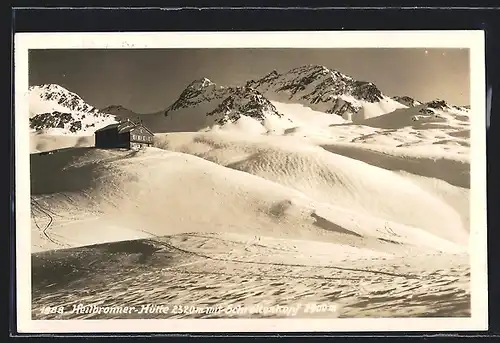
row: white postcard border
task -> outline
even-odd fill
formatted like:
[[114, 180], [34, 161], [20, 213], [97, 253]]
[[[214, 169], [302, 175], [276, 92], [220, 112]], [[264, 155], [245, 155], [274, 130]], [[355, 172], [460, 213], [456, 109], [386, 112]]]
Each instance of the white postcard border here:
[[[374, 31], [258, 32], [145, 32], [123, 33], [18, 33], [14, 35], [15, 109], [16, 226], [17, 276], [17, 305], [18, 333], [55, 333], [184, 332], [311, 332], [334, 331], [351, 332], [374, 331], [457, 331], [488, 330], [486, 184], [486, 124], [484, 32], [479, 30], [466, 31]], [[328, 319], [197, 319], [134, 320], [31, 320], [31, 296], [30, 195], [28, 105], [25, 96], [28, 89], [28, 49], [98, 49], [223, 48], [465, 48], [470, 49], [471, 108], [478, 114], [471, 121], [471, 224], [470, 236], [471, 256], [471, 318], [386, 318]]]

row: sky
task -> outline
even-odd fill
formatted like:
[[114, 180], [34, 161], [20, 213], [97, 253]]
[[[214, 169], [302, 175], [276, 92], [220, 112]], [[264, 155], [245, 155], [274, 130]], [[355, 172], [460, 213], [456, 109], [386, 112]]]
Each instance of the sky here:
[[376, 48], [323, 49], [140, 49], [134, 50], [112, 49], [31, 50], [29, 57], [29, 85], [56, 83], [79, 95], [89, 104], [99, 108], [111, 105], [121, 105], [137, 113], [150, 113], [163, 110], [173, 103], [189, 83], [196, 79], [206, 77], [217, 84], [227, 86], [244, 84], [247, 80], [260, 78], [275, 69], [280, 73], [305, 64], [323, 65], [330, 69], [339, 71], [358, 80], [373, 82], [386, 96], [407, 95], [421, 101], [428, 101], [438, 98], [455, 105], [470, 105], [470, 66], [468, 49]]

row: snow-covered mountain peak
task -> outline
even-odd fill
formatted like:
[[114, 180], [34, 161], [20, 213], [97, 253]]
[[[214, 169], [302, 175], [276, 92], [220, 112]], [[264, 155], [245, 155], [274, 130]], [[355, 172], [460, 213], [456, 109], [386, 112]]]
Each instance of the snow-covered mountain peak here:
[[392, 99], [408, 107], [413, 107], [417, 106], [422, 105], [422, 102], [419, 101], [412, 98], [413, 97], [405, 96], [393, 96]]
[[436, 109], [443, 110], [450, 107], [446, 101], [441, 99], [435, 99], [426, 103], [425, 104], [427, 107]]
[[102, 109], [101, 110], [101, 111], [106, 112], [106, 110], [122, 110], [126, 109], [125, 110], [127, 109], [121, 105], [111, 105], [106, 107]]
[[215, 109], [207, 114], [209, 116], [215, 116], [217, 124], [222, 125], [228, 122], [233, 122], [239, 119], [243, 115], [256, 119], [260, 122], [264, 121], [268, 115], [273, 115], [279, 117], [283, 116], [282, 115], [271, 102], [256, 90], [250, 87], [245, 86], [243, 87], [235, 87], [227, 88], [228, 92], [226, 92], [227, 96]]
[[450, 104], [446, 101], [441, 99], [434, 99], [434, 100], [424, 103], [423, 110], [428, 111], [432, 111], [457, 112], [455, 111], [464, 112], [468, 112], [471, 108], [467, 106], [459, 106]]
[[224, 91], [223, 87], [218, 86], [207, 78], [200, 78], [202, 79], [197, 79], [190, 83], [182, 92], [178, 99], [170, 106], [165, 110], [165, 116], [167, 116], [169, 112], [178, 110], [179, 109], [192, 107], [197, 105], [203, 102], [208, 102], [214, 99], [218, 99], [223, 96]]
[[70, 93], [78, 97], [80, 97], [75, 93], [71, 92], [65, 88], [57, 84], [53, 84], [49, 83], [50, 84], [45, 84], [30, 86], [29, 89], [30, 91], [37, 90], [42, 90], [46, 92], [59, 92]]
[[50, 130], [60, 134], [75, 133], [90, 133], [99, 128], [116, 121], [114, 116], [103, 112], [93, 106], [88, 104], [78, 95], [57, 84], [43, 84], [29, 87], [28, 97], [29, 101], [30, 123], [31, 129], [37, 131], [45, 130]]
[[211, 86], [216, 85], [212, 81], [205, 77], [197, 79], [196, 79], [189, 84], [188, 87], [189, 88], [198, 90]]
[[292, 96], [298, 93], [326, 93], [337, 96], [343, 95], [352, 96], [357, 99], [372, 102], [376, 102], [382, 98], [382, 93], [372, 82], [357, 81], [348, 76], [343, 74], [336, 70], [332, 70], [322, 65], [304, 65], [299, 67], [294, 68], [283, 74], [279, 74], [275, 71], [256, 81], [250, 81], [247, 85], [257, 88], [272, 89], [277, 92], [289, 92]]
[[100, 111], [103, 113], [109, 114], [121, 119], [127, 119], [136, 120], [139, 116], [140, 118], [140, 114], [136, 113], [129, 109], [121, 105], [112, 105], [101, 109]]
[[384, 114], [406, 106], [384, 95], [376, 85], [372, 82], [356, 80], [349, 76], [321, 65], [308, 64], [294, 68], [282, 74], [274, 71], [260, 79], [247, 82], [247, 86], [257, 89], [271, 100], [299, 103], [315, 110], [338, 115], [348, 119], [359, 114], [363, 118]]
[[223, 87], [215, 84], [206, 78], [193, 81], [181, 94], [177, 100], [165, 110], [164, 115], [168, 118], [171, 123], [172, 130], [184, 130], [191, 129], [195, 131], [216, 125], [223, 125], [227, 123], [234, 123], [244, 116], [248, 117], [261, 123], [269, 116], [279, 117], [283, 116], [276, 109], [274, 105], [262, 94], [257, 90], [247, 85], [243, 86], [231, 86]]
[[458, 111], [462, 112], [466, 112], [470, 109], [466, 106], [458, 106], [450, 104], [446, 101], [442, 99], [437, 98], [433, 100], [426, 102], [422, 102], [414, 99], [408, 96], [393, 96], [392, 99], [410, 108], [416, 107], [420, 113], [429, 114], [434, 114], [438, 111], [447, 112], [454, 112]]
[[96, 113], [100, 110], [88, 104], [78, 95], [57, 84], [44, 84], [42, 85], [29, 87], [30, 111], [32, 115], [56, 111], [64, 112], [67, 111], [88, 112], [92, 112]]
[[326, 67], [322, 65], [310, 64], [306, 64], [292, 69], [287, 73], [294, 74], [298, 74], [315, 73], [313, 72], [319, 73], [325, 75], [331, 73], [332, 71]]

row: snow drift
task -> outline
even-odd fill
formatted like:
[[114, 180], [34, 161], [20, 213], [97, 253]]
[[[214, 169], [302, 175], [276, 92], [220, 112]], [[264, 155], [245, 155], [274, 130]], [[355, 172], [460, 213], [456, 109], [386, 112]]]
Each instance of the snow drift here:
[[[327, 172], [321, 164], [303, 169], [305, 173], [318, 173], [299, 187], [312, 196], [286, 185], [286, 174], [275, 169], [274, 178], [282, 184], [249, 173], [228, 168], [191, 155], [150, 148], [142, 152], [106, 151], [90, 148], [75, 148], [44, 156], [32, 155], [33, 244], [35, 251], [120, 240], [169, 235], [185, 232], [229, 232], [252, 235], [315, 240], [385, 251], [414, 247], [415, 242], [419, 242], [419, 249], [462, 250], [450, 241], [461, 243], [454, 213], [436, 199], [427, 196], [417, 188], [397, 177], [393, 187], [386, 184], [376, 186], [367, 181], [361, 181], [373, 192], [389, 192], [395, 196], [414, 196], [415, 200], [389, 200], [379, 205], [355, 184], [357, 175], [350, 176], [338, 170]], [[387, 207], [398, 202], [414, 206], [413, 213], [399, 205], [395, 210], [404, 211], [398, 214]], [[264, 157], [261, 163], [255, 163], [255, 168], [263, 171], [255, 174], [274, 174], [266, 166]], [[288, 176], [291, 181], [302, 176], [293, 168]], [[311, 192], [311, 186], [330, 187], [323, 192]], [[299, 162], [299, 155], [294, 160], [284, 159], [282, 163]], [[346, 208], [358, 201], [355, 211]], [[313, 197], [326, 199], [332, 203], [320, 202]], [[340, 158], [337, 162], [349, 164], [346, 158]], [[279, 157], [279, 153], [271, 152], [270, 158]], [[398, 242], [405, 245], [383, 243], [387, 241]], [[421, 225], [413, 227], [401, 222]], [[324, 181], [332, 182], [331, 186], [325, 185]], [[327, 192], [339, 192], [336, 196]], [[249, 161], [243, 169], [249, 168]]]
[[299, 191], [316, 201], [348, 209], [357, 213], [424, 229], [434, 234], [456, 242], [465, 242], [467, 238], [459, 214], [445, 203], [426, 192], [413, 183], [394, 173], [350, 158], [328, 152], [311, 144], [281, 137], [258, 138], [231, 134], [167, 134], [163, 137], [158, 137], [156, 146], [170, 150], [193, 154], [227, 167], [247, 172]]

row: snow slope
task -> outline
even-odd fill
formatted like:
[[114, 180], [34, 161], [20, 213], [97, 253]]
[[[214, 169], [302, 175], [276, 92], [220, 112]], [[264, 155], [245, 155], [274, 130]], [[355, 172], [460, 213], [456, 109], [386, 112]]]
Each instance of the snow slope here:
[[170, 150], [194, 154], [224, 166], [250, 173], [297, 190], [317, 201], [348, 209], [357, 213], [424, 229], [436, 235], [461, 243], [466, 242], [467, 236], [458, 213], [447, 205], [421, 189], [413, 183], [391, 172], [356, 160], [332, 153], [313, 145], [298, 141], [290, 137], [266, 137], [244, 136], [240, 134], [187, 134], [169, 134], [157, 138], [156, 146]]
[[[236, 130], [248, 133], [281, 135], [286, 134], [301, 134], [305, 132], [310, 135], [328, 135], [328, 125], [347, 123], [341, 117], [326, 113], [317, 111], [300, 104], [289, 104], [263, 100], [262, 96], [258, 95], [251, 101], [249, 106], [255, 103], [256, 108], [255, 112], [250, 113], [246, 110], [241, 109], [245, 100], [244, 98], [240, 98], [240, 104], [236, 105], [234, 100], [238, 95], [234, 89], [220, 88], [232, 96], [225, 97], [223, 101], [213, 95], [202, 94], [206, 98], [211, 98], [210, 102], [205, 100], [179, 108], [168, 110], [166, 116], [162, 113], [143, 114], [137, 115], [145, 125], [151, 128], [155, 133], [172, 132], [181, 132], [232, 131]], [[226, 105], [224, 112], [220, 109]], [[118, 113], [113, 110], [109, 113]], [[243, 92], [243, 96], [249, 96]], [[214, 83], [210, 86], [216, 87]]]
[[381, 145], [357, 143], [327, 143], [321, 145], [324, 149], [336, 154], [342, 155], [380, 167], [390, 170], [402, 170], [417, 175], [436, 178], [457, 186], [468, 188], [470, 187], [470, 157], [467, 155], [460, 155], [452, 153], [442, 152], [430, 152], [425, 149], [407, 148], [396, 148]]
[[[398, 176], [394, 176], [393, 185], [379, 184], [358, 179], [360, 175], [348, 175], [339, 168], [327, 172], [324, 165], [318, 164], [300, 171], [292, 167], [287, 178], [286, 172], [274, 172], [256, 161], [254, 167], [264, 166], [256, 175], [216, 164], [195, 156], [153, 148], [138, 153], [105, 151], [91, 148], [76, 148], [44, 156], [32, 155], [32, 195], [34, 203], [33, 232], [32, 238], [35, 251], [83, 245], [109, 241], [176, 234], [186, 232], [230, 232], [244, 234], [316, 240], [386, 251], [392, 247], [382, 247], [379, 238], [403, 242], [414, 248], [426, 247], [438, 250], [460, 251], [464, 249], [452, 243], [463, 245], [455, 213], [440, 202]], [[390, 193], [396, 197], [406, 195], [416, 199], [405, 201], [390, 197], [378, 205], [367, 195], [369, 191]], [[333, 182], [327, 191], [338, 192], [337, 196], [312, 191], [311, 186], [326, 186], [325, 181]], [[308, 175], [310, 179], [298, 187], [291, 185], [291, 181]], [[269, 158], [282, 158], [281, 164], [290, 161], [278, 151], [270, 153]], [[349, 165], [356, 162], [340, 156], [335, 162]], [[44, 233], [43, 229], [49, 218], [54, 219]], [[356, 182], [362, 182], [366, 189], [356, 186]], [[414, 207], [412, 212], [400, 204]], [[296, 163], [303, 157], [299, 155], [295, 157]], [[365, 168], [377, 169], [365, 164]], [[35, 173], [43, 169], [46, 173]], [[417, 241], [422, 243], [413, 247]]]
[[436, 101], [406, 109], [399, 109], [379, 117], [370, 118], [358, 123], [358, 124], [387, 129], [397, 129], [410, 126], [416, 129], [427, 129], [431, 128], [448, 129], [454, 129], [467, 126], [470, 121], [470, 110], [464, 108], [452, 107], [444, 102], [440, 103]]
[[304, 133], [304, 138], [311, 138], [320, 145], [336, 144], [340, 142], [347, 143], [365, 144], [367, 149], [373, 146], [382, 146], [404, 148], [409, 148], [423, 156], [427, 154], [433, 156], [441, 154], [445, 156], [457, 155], [467, 159], [470, 151], [470, 119], [473, 114], [470, 109], [450, 105], [437, 101], [415, 106], [411, 108], [399, 109], [393, 112], [355, 123], [349, 122], [345, 123], [331, 124], [319, 130], [314, 134]]

